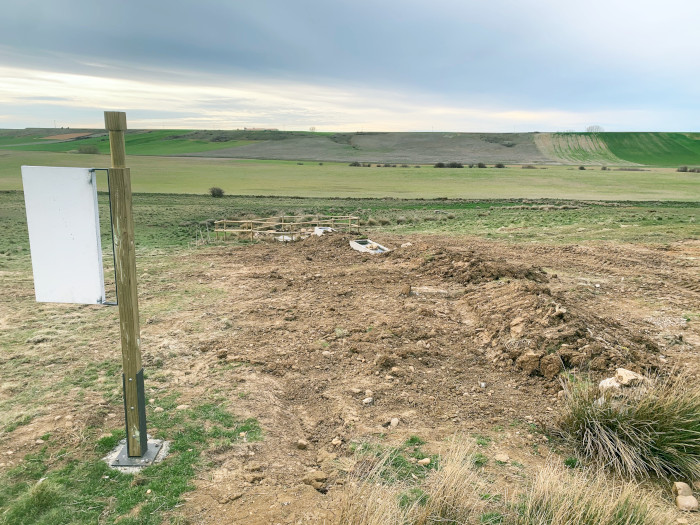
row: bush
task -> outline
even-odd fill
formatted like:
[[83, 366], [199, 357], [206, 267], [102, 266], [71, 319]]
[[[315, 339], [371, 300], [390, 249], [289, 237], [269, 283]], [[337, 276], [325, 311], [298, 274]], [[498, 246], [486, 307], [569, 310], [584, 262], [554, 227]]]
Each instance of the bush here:
[[524, 165], [520, 167], [523, 169], [538, 169], [533, 165]]
[[464, 167], [463, 164], [462, 164], [458, 162], [450, 162], [445, 166], [448, 168], [462, 168]]
[[480, 161], [477, 165], [478, 168], [485, 168], [487, 167], [485, 163], [481, 162]]
[[436, 168], [445, 168], [446, 166], [444, 162], [438, 162], [433, 166]]
[[99, 154], [99, 149], [97, 145], [81, 145], [78, 149], [78, 153], [83, 154]]
[[675, 171], [680, 172], [686, 172], [688, 171], [688, 167], [686, 166], [681, 166]]
[[580, 170], [586, 170], [585, 166], [582, 165], [577, 168]]
[[690, 481], [700, 479], [700, 383], [683, 375], [670, 379], [657, 379], [653, 384], [637, 394], [614, 398], [609, 391], [602, 395], [598, 386], [585, 381], [574, 381], [566, 385], [567, 399], [559, 424], [562, 436], [571, 443], [582, 457], [607, 468], [611, 468], [621, 475], [640, 478], [652, 475], [671, 480], [685, 479]]
[[224, 193], [224, 189], [217, 187], [211, 187], [209, 190], [210, 195], [215, 198], [219, 198], [223, 197]]
[[497, 168], [505, 168], [505, 165], [502, 163], [498, 163], [494, 166]]
[[601, 169], [603, 171], [607, 171], [608, 169], [608, 167], [606, 166], [602, 166]]
[[349, 166], [354, 167], [359, 167], [363, 165], [360, 162], [356, 161], [355, 161], [349, 164]]

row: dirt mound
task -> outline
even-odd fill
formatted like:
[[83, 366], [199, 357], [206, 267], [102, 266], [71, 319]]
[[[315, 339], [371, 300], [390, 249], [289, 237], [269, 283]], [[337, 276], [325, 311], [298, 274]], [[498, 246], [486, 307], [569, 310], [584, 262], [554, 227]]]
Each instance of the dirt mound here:
[[551, 279], [541, 267], [518, 263], [512, 263], [501, 257], [494, 258], [487, 252], [473, 249], [463, 252], [441, 249], [419, 265], [426, 275], [435, 276], [467, 286], [462, 300], [463, 306], [475, 312], [477, 320], [476, 337], [488, 359], [495, 364], [512, 365], [528, 374], [553, 379], [566, 367], [597, 371], [623, 366], [638, 371], [654, 368], [658, 362], [652, 353], [660, 351], [653, 339], [638, 328], [596, 313], [596, 305], [583, 304], [565, 291], [553, 292], [547, 285]]
[[512, 264], [501, 258], [489, 258], [485, 253], [478, 253], [472, 250], [466, 253], [460, 253], [442, 249], [437, 252], [423, 264], [423, 270], [429, 275], [436, 275], [446, 279], [451, 279], [461, 284], [477, 284], [506, 278], [517, 279], [526, 279], [540, 283], [548, 282], [548, 278], [545, 272], [540, 268], [532, 266]]

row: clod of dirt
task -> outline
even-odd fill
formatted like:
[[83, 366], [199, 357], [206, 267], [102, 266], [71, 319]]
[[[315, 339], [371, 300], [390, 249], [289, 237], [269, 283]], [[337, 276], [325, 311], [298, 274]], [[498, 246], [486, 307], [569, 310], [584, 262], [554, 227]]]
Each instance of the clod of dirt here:
[[473, 251], [466, 253], [451, 252], [443, 249], [432, 255], [422, 266], [428, 275], [437, 275], [457, 282], [461, 284], [475, 284], [507, 278], [516, 279], [525, 279], [540, 283], [545, 283], [549, 281], [545, 272], [540, 268], [532, 266], [512, 264], [502, 259], [486, 260]]
[[328, 476], [325, 472], [317, 470], [309, 472], [301, 479], [303, 483], [311, 486], [318, 491], [322, 491], [324, 488], [328, 478]]

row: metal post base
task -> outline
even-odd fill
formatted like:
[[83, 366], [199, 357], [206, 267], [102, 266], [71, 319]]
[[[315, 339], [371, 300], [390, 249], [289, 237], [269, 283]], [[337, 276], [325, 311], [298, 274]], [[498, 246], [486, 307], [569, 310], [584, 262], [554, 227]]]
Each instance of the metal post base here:
[[163, 459], [167, 451], [163, 453], [166, 443], [161, 440], [148, 439], [148, 448], [142, 457], [132, 457], [128, 455], [126, 440], [121, 440], [117, 447], [118, 452], [108, 464], [112, 467], [147, 467]]

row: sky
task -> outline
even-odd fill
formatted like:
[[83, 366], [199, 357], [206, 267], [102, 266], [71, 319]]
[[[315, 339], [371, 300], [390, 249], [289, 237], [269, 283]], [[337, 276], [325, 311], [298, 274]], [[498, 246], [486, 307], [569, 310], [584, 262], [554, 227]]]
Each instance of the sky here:
[[0, 22], [0, 128], [50, 127], [103, 128], [103, 110], [126, 110], [129, 128], [210, 129], [269, 127], [287, 130], [508, 132], [584, 130], [593, 124], [609, 131], [700, 131], [700, 37], [697, 32], [700, 4], [697, 0], [407, 0], [123, 0], [114, 3], [91, 0], [4, 0]]

